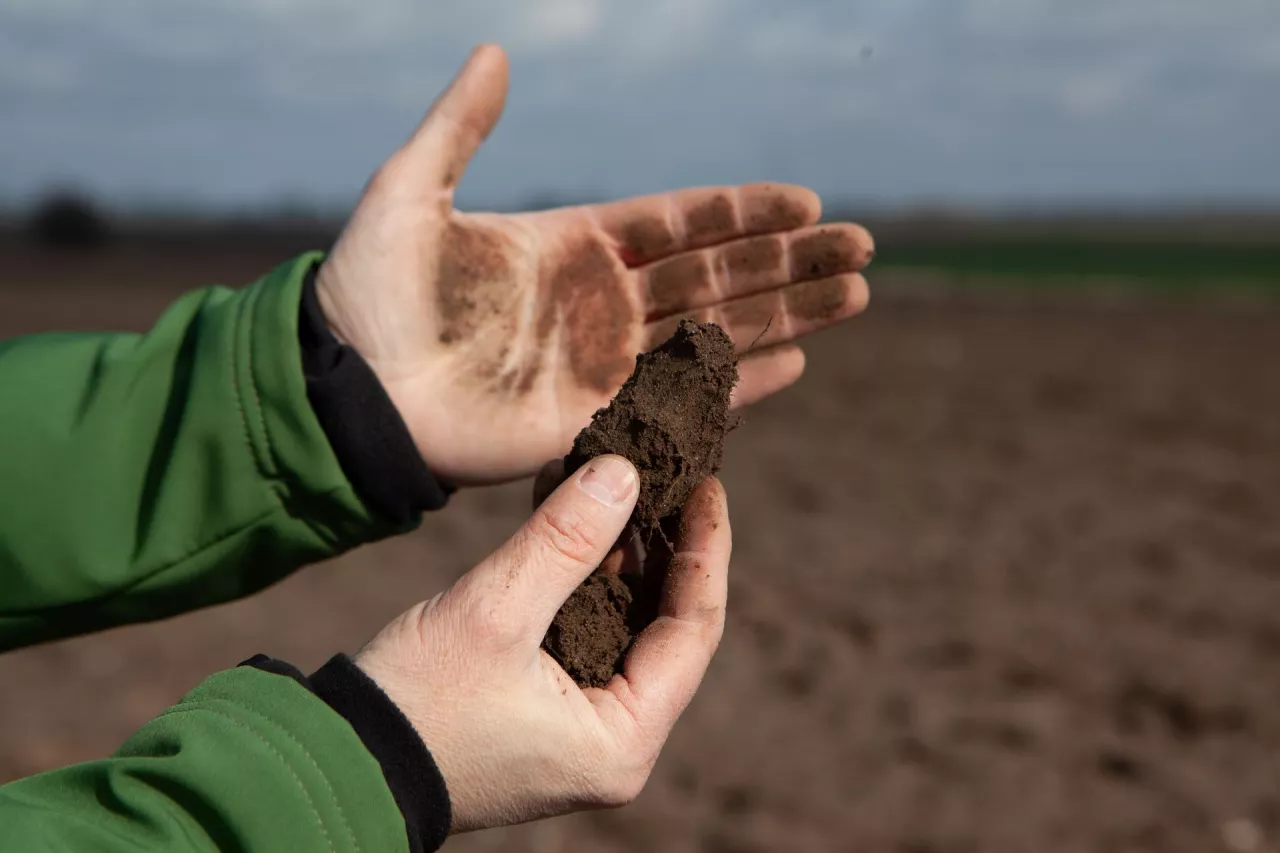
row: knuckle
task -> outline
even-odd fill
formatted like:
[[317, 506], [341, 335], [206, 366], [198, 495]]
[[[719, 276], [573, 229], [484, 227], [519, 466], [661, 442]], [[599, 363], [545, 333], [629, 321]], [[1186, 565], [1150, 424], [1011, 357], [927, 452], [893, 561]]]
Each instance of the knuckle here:
[[722, 605], [705, 604], [696, 608], [693, 617], [703, 641], [712, 647], [718, 646], [723, 634], [726, 618], [726, 610]]
[[410, 609], [406, 615], [406, 617], [418, 635], [425, 638], [429, 636], [435, 622], [439, 621], [440, 603], [445, 594], [439, 593], [428, 601], [422, 602]]
[[461, 585], [454, 590], [459, 594], [455, 607], [451, 608], [458, 618], [458, 627], [469, 640], [480, 648], [492, 650], [501, 650], [519, 639], [521, 626], [515, 623], [499, 597], [488, 594], [473, 586]]
[[562, 507], [548, 508], [544, 506], [535, 512], [530, 525], [530, 532], [535, 546], [549, 552], [556, 559], [571, 564], [586, 564], [591, 562], [599, 550], [600, 534], [590, 518], [575, 509]]
[[719, 650], [722, 643], [725, 627], [725, 623], [722, 615], [718, 624], [710, 627], [707, 631], [706, 641], [710, 657], [714, 657]]
[[487, 645], [500, 645], [511, 639], [513, 634], [510, 620], [503, 618], [496, 607], [486, 605], [482, 602], [478, 602], [471, 609], [469, 616], [470, 628], [478, 642]]
[[602, 783], [599, 792], [599, 801], [601, 805], [611, 808], [617, 808], [629, 805], [635, 801], [641, 794], [648, 780], [649, 774], [647, 769], [641, 770], [637, 769], [611, 774], [609, 778]]
[[598, 762], [595, 788], [597, 801], [604, 807], [622, 807], [634, 802], [641, 794], [657, 761], [661, 743], [652, 743], [649, 738], [639, 735], [621, 742], [615, 743], [604, 759]]
[[[577, 779], [584, 802], [599, 808], [616, 808], [630, 804], [640, 795], [655, 761], [647, 761], [648, 749], [644, 748], [643, 738], [637, 737], [637, 732], [600, 732], [600, 739], [594, 739], [590, 746], [580, 752]], [[606, 698], [605, 707], [617, 706], [616, 698]], [[620, 709], [613, 707], [607, 716]]]

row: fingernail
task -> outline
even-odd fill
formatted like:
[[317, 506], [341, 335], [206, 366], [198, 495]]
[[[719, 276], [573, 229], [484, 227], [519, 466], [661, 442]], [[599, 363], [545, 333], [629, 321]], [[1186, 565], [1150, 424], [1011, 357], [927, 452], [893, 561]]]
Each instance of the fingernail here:
[[579, 486], [582, 490], [606, 506], [614, 506], [628, 499], [635, 489], [636, 477], [633, 467], [618, 457], [606, 457], [588, 462], [584, 472], [578, 480]]

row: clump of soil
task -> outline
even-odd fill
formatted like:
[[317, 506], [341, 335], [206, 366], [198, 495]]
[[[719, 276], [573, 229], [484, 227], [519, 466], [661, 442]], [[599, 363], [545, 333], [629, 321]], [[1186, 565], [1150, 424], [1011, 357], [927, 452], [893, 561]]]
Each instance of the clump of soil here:
[[579, 587], [558, 613], [542, 645], [580, 686], [604, 686], [619, 669], [632, 640], [653, 618], [665, 560], [653, 558], [669, 545], [662, 523], [675, 518], [697, 485], [720, 469], [725, 434], [733, 427], [729, 412], [730, 394], [738, 379], [737, 360], [732, 341], [716, 324], [682, 321], [673, 336], [655, 350], [639, 356], [635, 370], [607, 408], [598, 411], [565, 458], [566, 477], [600, 454], [621, 454], [636, 466], [640, 479], [640, 493], [628, 530], [650, 550], [643, 573], [632, 572], [616, 576], [597, 572]]
[[635, 603], [635, 595], [630, 585], [619, 576], [597, 572], [588, 578], [563, 605], [552, 624], [543, 645], [579, 686], [603, 686], [611, 679], [633, 638], [629, 629], [627, 616]]
[[598, 411], [590, 424], [577, 436], [572, 451], [565, 459], [566, 476], [601, 454], [623, 455], [635, 465], [640, 475], [640, 495], [631, 521], [643, 540], [656, 530], [660, 521], [678, 511], [701, 480], [719, 470], [725, 434], [730, 427], [729, 398], [737, 379], [737, 360], [731, 340], [716, 324], [684, 320], [666, 342], [652, 352], [639, 356], [634, 372], [607, 408]]

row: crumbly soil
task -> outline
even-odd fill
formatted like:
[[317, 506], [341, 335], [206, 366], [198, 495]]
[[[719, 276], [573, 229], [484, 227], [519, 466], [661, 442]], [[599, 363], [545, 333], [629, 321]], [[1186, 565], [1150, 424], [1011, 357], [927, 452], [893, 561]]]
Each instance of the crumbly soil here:
[[598, 572], [589, 577], [564, 604], [553, 622], [544, 641], [544, 647], [580, 686], [604, 686], [620, 668], [621, 662], [633, 639], [627, 617], [635, 601], [632, 585], [620, 576]]
[[589, 425], [581, 431], [564, 463], [567, 476], [591, 459], [603, 454], [618, 454], [632, 461], [640, 475], [640, 493], [631, 522], [643, 540], [649, 538], [661, 520], [677, 512], [700, 482], [720, 469], [725, 435], [730, 427], [729, 400], [738, 377], [736, 357], [731, 339], [715, 324], [684, 321], [664, 344], [637, 359], [636, 369], [608, 406], [598, 411]]
[[[731, 425], [729, 399], [737, 378], [737, 359], [731, 339], [716, 325], [683, 321], [669, 340], [638, 359], [635, 370], [608, 407], [601, 409], [577, 437], [564, 466], [568, 475], [601, 454], [618, 454], [632, 461], [640, 475], [640, 494], [628, 529], [640, 542], [660, 549], [668, 544], [661, 523], [676, 516], [696, 486], [720, 469], [725, 436]], [[620, 669], [631, 640], [652, 620], [658, 578], [637, 573], [609, 577], [597, 572], [579, 587], [558, 613], [542, 645], [580, 686], [603, 687]]]

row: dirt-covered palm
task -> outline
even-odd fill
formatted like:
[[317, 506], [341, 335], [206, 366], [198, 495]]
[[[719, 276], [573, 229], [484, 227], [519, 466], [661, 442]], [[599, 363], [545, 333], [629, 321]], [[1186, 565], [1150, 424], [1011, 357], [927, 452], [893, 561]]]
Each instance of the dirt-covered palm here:
[[636, 354], [664, 340], [682, 316], [718, 322], [745, 354], [734, 405], [750, 403], [792, 384], [804, 369], [804, 356], [791, 340], [861, 312], [869, 295], [860, 271], [873, 255], [871, 237], [853, 224], [819, 225], [820, 199], [806, 188], [773, 184], [691, 189], [606, 204], [513, 215], [461, 213], [453, 208], [453, 192], [467, 164], [500, 118], [507, 91], [509, 64], [501, 48], [478, 48], [410, 140], [380, 168], [318, 276], [319, 299], [334, 332], [368, 360], [397, 406], [431, 470], [456, 485], [498, 482], [533, 474], [546, 459], [564, 454], [596, 409], [606, 404], [632, 370]]

